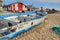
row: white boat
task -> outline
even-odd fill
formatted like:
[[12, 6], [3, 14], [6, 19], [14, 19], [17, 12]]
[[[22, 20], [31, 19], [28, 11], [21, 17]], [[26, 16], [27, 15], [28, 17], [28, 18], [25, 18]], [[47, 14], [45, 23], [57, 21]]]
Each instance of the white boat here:
[[[41, 13], [42, 12], [38, 13], [39, 14], [36, 13], [27, 15], [17, 16], [13, 16], [7, 17], [3, 19], [0, 19], [0, 23], [4, 26], [0, 28], [0, 40], [6, 40], [4, 39], [8, 40], [13, 38], [27, 31], [33, 29], [31, 28], [37, 27], [35, 26], [43, 22], [47, 15], [47, 13], [45, 12]], [[42, 14], [44, 13], [44, 15]], [[9, 24], [10, 24], [10, 25], [9, 26]]]

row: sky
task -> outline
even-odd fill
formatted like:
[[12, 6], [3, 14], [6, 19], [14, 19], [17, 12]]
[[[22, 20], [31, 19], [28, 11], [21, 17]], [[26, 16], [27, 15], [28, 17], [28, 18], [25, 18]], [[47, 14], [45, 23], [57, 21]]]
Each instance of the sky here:
[[3, 2], [6, 6], [7, 5], [17, 2], [21, 2], [25, 4], [26, 5], [32, 5], [32, 4], [36, 7], [41, 7], [41, 6], [45, 8], [51, 8], [49, 9], [55, 8], [56, 10], [60, 10], [60, 0], [3, 0]]

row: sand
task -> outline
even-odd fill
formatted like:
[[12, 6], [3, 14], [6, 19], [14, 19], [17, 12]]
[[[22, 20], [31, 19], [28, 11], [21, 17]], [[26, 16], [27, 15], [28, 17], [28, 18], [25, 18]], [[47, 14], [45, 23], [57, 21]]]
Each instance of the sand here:
[[42, 23], [33, 29], [22, 34], [12, 39], [13, 40], [60, 40], [60, 35], [58, 35], [54, 32], [52, 31], [51, 26], [56, 25], [60, 25], [60, 12], [56, 12], [55, 14], [48, 14], [47, 17], [49, 19], [45, 20], [46, 21]]

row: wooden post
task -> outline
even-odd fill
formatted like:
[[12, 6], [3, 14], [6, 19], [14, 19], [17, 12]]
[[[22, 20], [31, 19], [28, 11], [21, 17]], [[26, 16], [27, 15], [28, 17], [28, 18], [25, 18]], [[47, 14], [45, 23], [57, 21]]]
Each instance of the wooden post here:
[[48, 18], [45, 18], [44, 21], [43, 25], [44, 23], [44, 28], [46, 24], [47, 26], [48, 22]]

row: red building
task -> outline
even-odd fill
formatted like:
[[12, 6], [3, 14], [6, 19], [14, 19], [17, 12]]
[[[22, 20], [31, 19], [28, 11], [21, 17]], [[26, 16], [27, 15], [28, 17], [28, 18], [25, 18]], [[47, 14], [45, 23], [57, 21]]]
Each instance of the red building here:
[[28, 11], [28, 7], [22, 3], [18, 2], [17, 3], [11, 4], [7, 6], [7, 10], [10, 11], [15, 12], [19, 12]]

